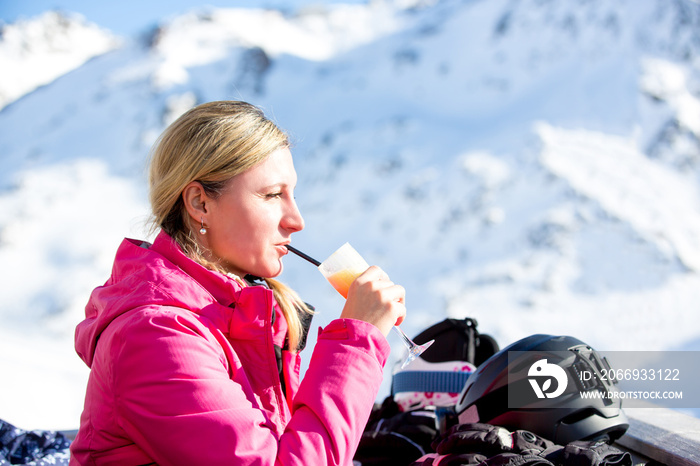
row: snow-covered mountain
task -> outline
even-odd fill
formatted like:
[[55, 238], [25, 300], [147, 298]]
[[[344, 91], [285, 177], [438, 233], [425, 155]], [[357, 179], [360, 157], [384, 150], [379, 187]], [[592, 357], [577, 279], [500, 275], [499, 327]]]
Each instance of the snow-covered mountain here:
[[[257, 104], [291, 134], [299, 183], [296, 196], [308, 227], [295, 238], [295, 246], [322, 260], [346, 240], [407, 288], [409, 314], [403, 326], [410, 335], [447, 316], [471, 316], [503, 346], [532, 333], [571, 334], [601, 350], [700, 349], [700, 69], [700, 5], [686, 0], [581, 0], [566, 2], [534, 0], [390, 0], [287, 11], [243, 9], [203, 9], [175, 19], [143, 35], [119, 41], [103, 31], [94, 50], [74, 49], [83, 58], [60, 70], [39, 56], [44, 33], [35, 33], [28, 52], [0, 77], [0, 90], [9, 104], [0, 113], [0, 263], [4, 265], [0, 293], [0, 369], [11, 381], [0, 388], [0, 417], [26, 428], [76, 428], [87, 371], [72, 350], [72, 334], [90, 290], [106, 280], [115, 249], [123, 236], [148, 237], [145, 168], [149, 148], [164, 127], [191, 105], [209, 100], [242, 99]], [[288, 256], [282, 278], [320, 309], [315, 321], [321, 326], [338, 314], [343, 302], [308, 263]], [[31, 92], [33, 60], [41, 60], [53, 82]], [[39, 31], [69, 20], [48, 13], [31, 23]], [[9, 25], [4, 27], [0, 50], [9, 48]], [[71, 22], [71, 27], [97, 31], [97, 26]], [[396, 358], [400, 358], [401, 342], [392, 339]], [[17, 81], [27, 86], [11, 94]]]
[[3, 76], [0, 82], [0, 110], [9, 103], [41, 86], [46, 84], [78, 67], [91, 58], [102, 54], [119, 46], [120, 42], [117, 37], [93, 24], [89, 23], [80, 15], [48, 11], [37, 18], [30, 20], [21, 20], [14, 24], [0, 25], [0, 67], [3, 71]]

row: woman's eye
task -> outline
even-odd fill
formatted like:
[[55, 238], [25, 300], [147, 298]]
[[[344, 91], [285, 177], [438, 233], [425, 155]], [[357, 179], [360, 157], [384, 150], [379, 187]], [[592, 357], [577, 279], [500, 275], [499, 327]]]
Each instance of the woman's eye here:
[[277, 192], [275, 193], [271, 193], [266, 195], [267, 198], [270, 199], [280, 198], [282, 195], [282, 193], [281, 192]]

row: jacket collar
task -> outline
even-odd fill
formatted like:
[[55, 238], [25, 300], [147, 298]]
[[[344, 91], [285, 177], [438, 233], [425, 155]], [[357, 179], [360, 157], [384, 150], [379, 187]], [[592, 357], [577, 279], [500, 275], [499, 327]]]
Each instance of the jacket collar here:
[[166, 233], [161, 231], [158, 235], [149, 249], [159, 254], [191, 277], [212, 295], [216, 301], [228, 307], [237, 300], [240, 292], [244, 285], [239, 281], [226, 275], [208, 269], [186, 256], [177, 243]]

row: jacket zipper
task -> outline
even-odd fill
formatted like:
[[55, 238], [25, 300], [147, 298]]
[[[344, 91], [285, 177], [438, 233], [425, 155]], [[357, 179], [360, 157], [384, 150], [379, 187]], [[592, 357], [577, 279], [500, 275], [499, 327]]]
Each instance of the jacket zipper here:
[[[277, 368], [277, 360], [275, 354], [273, 338], [272, 317], [274, 302], [272, 290], [267, 289], [265, 294], [266, 294], [267, 313], [266, 318], [265, 325], [267, 329], [266, 336], [266, 346], [268, 349], [268, 357], [272, 359], [272, 364], [270, 367], [274, 368], [274, 377], [275, 383], [273, 387], [275, 396], [275, 400], [278, 410], [281, 423], [281, 431], [277, 432], [280, 436], [288, 422], [286, 418], [284, 407], [286, 403], [286, 401], [282, 393], [281, 382]], [[282, 361], [284, 370], [284, 358]]]

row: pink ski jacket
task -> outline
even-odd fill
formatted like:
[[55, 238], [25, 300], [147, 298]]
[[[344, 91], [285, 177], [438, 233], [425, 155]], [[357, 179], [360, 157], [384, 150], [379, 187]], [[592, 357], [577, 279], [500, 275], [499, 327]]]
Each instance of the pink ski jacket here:
[[168, 235], [162, 232], [152, 244], [126, 239], [119, 248], [110, 280], [93, 292], [86, 308], [86, 319], [77, 326], [75, 338], [76, 351], [91, 369], [79, 432], [71, 447], [71, 464], [260, 465], [350, 465], [377, 394], [389, 349], [386, 338], [371, 323], [339, 318], [320, 331], [304, 380], [299, 382], [300, 356], [295, 352], [282, 350], [282, 378], [274, 347], [283, 347], [287, 325], [273, 298], [272, 291], [263, 286], [243, 286], [235, 280], [205, 268], [186, 257]]

